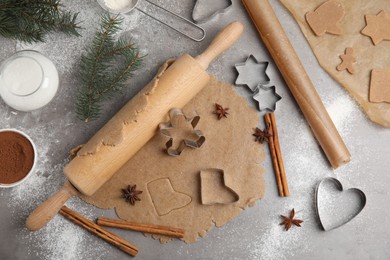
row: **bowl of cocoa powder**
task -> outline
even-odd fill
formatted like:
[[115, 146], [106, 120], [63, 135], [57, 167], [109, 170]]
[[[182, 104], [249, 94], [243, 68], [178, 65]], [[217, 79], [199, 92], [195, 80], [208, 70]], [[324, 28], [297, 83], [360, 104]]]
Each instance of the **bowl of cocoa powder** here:
[[35, 145], [29, 136], [22, 132], [15, 129], [2, 129], [0, 132], [0, 188], [14, 187], [14, 186], [18, 185], [27, 179], [33, 171], [36, 163], [37, 154]]

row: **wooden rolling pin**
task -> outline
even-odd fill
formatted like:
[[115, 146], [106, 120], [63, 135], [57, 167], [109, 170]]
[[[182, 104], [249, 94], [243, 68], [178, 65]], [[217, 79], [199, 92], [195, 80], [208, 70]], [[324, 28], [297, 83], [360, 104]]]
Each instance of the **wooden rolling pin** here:
[[41, 228], [54, 217], [66, 201], [78, 192], [89, 196], [93, 194], [107, 181], [138, 151], [156, 134], [159, 123], [167, 119], [169, 110], [175, 107], [182, 108], [202, 89], [208, 84], [210, 77], [206, 71], [211, 61], [235, 43], [243, 31], [243, 25], [239, 22], [233, 22], [223, 29], [216, 37], [205, 51], [194, 59], [189, 55], [185, 54], [179, 58], [164, 71], [159, 73], [154, 80], [150, 83], [121, 109], [78, 153], [76, 157], [64, 168], [64, 172], [68, 179], [60, 191], [33, 211], [26, 221], [27, 228], [31, 230], [37, 230]]
[[331, 164], [334, 169], [345, 163], [350, 161], [350, 154], [342, 139], [334, 125], [311, 81], [290, 42], [271, 6], [267, 0], [241, 0], [255, 25], [260, 36], [269, 51], [306, 119], [311, 127], [314, 134]]

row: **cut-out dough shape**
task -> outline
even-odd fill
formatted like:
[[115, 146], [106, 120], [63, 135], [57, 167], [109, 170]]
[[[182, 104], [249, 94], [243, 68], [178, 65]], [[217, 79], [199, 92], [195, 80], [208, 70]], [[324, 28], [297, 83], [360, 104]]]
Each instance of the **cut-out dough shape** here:
[[173, 211], [186, 207], [187, 205], [191, 203], [192, 199], [189, 195], [179, 192], [175, 191], [169, 178], [162, 178], [153, 181], [147, 184], [147, 188], [153, 203], [154, 207], [156, 211], [159, 216], [163, 216], [168, 214]]
[[373, 69], [371, 73], [371, 78], [370, 87], [369, 98], [370, 102], [378, 103], [381, 102], [385, 102], [390, 103], [390, 70], [377, 69]]
[[232, 0], [212, 0], [214, 1], [206, 0], [197, 0], [194, 7], [192, 14], [192, 16], [193, 20], [197, 23], [204, 23], [209, 21], [218, 16], [227, 12], [231, 9], [232, 5]]
[[317, 8], [314, 12], [310, 12], [306, 13], [306, 20], [312, 30], [317, 36], [321, 36], [327, 33], [337, 35], [343, 34], [343, 31], [339, 24], [345, 14], [344, 8], [340, 1], [331, 0], [324, 3]]
[[361, 31], [362, 34], [367, 36], [370, 37], [374, 45], [378, 44], [384, 40], [390, 40], [390, 19], [386, 12], [383, 10], [376, 15], [365, 15], [366, 24], [367, 24], [365, 28]]
[[166, 143], [167, 153], [172, 156], [179, 156], [186, 147], [195, 148], [200, 148], [206, 140], [205, 137], [201, 131], [195, 129], [201, 117], [195, 112], [190, 116], [185, 115], [181, 109], [177, 108], [174, 108], [169, 111], [170, 122], [162, 123], [159, 124], [160, 133], [170, 138]]
[[353, 48], [349, 48], [349, 47], [345, 49], [345, 54], [339, 56], [342, 61], [341, 64], [340, 63], [337, 67], [337, 70], [340, 71], [346, 70], [351, 74], [355, 74], [356, 72], [355, 68], [354, 68], [353, 64], [356, 63], [356, 59], [354, 55], [354, 51]]
[[280, 100], [281, 100], [281, 96], [279, 96], [276, 92], [275, 86], [265, 87], [267, 86], [259, 86], [258, 91], [252, 98], [258, 102], [258, 106], [260, 111], [266, 110], [271, 112], [275, 111], [276, 107], [276, 103]]
[[266, 72], [269, 62], [260, 62], [251, 54], [244, 63], [240, 63], [235, 65], [235, 67], [239, 74], [236, 80], [235, 85], [246, 85], [252, 92], [256, 92], [259, 84], [264, 85], [270, 83], [270, 79]]
[[355, 188], [344, 190], [342, 184], [336, 178], [325, 178], [317, 185], [316, 192], [316, 204], [317, 212], [321, 225], [326, 232], [341, 226], [349, 222], [362, 211], [366, 204], [366, 196], [362, 190]]
[[225, 175], [223, 170], [219, 169], [215, 169], [211, 168], [211, 169], [202, 170], [200, 173], [201, 185], [201, 201], [203, 205], [224, 204], [229, 204], [237, 202], [239, 199], [239, 195], [232, 189], [226, 185]]
[[[378, 46], [374, 46], [370, 38], [363, 35], [360, 32], [366, 25], [364, 18], [366, 14], [378, 14], [383, 8], [390, 17], [389, 0], [380, 0], [370, 1], [364, 0], [342, 1], [344, 7], [347, 13], [344, 19], [340, 24], [344, 30], [344, 35], [339, 37], [331, 35], [325, 35], [321, 37], [316, 36], [309, 27], [304, 17], [309, 10], [313, 10], [325, 0], [279, 0], [290, 12], [297, 22], [310, 45], [321, 67], [343, 86], [356, 101], [371, 121], [385, 127], [390, 128], [390, 103], [374, 103], [369, 101], [369, 90], [370, 78], [372, 69], [378, 68], [383, 69], [390, 69], [389, 49], [390, 45], [390, 41], [381, 42]], [[344, 51], [346, 47], [353, 47], [357, 61], [355, 65], [356, 73], [352, 76], [337, 71], [336, 68], [339, 63], [339, 56]], [[346, 97], [332, 95], [331, 93], [327, 93], [328, 97], [332, 97], [333, 101], [341, 100]]]

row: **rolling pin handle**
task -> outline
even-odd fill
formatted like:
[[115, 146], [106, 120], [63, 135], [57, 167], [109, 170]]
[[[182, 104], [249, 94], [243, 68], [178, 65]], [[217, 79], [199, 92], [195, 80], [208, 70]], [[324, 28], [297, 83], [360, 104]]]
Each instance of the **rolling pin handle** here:
[[203, 67], [207, 69], [210, 63], [219, 55], [230, 47], [238, 40], [244, 29], [243, 23], [236, 21], [231, 23], [222, 30], [218, 34], [214, 39], [206, 50], [195, 58], [198, 63]]
[[26, 222], [26, 226], [29, 230], [34, 231], [38, 230], [45, 226], [58, 212], [67, 200], [71, 197], [77, 193], [77, 191], [69, 181], [67, 180], [64, 184], [60, 191], [43, 203], [31, 213]]

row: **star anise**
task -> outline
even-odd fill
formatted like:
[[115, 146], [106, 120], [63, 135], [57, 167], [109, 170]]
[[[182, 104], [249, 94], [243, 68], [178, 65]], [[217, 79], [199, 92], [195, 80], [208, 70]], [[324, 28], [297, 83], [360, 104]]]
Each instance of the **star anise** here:
[[214, 114], [216, 114], [218, 118], [218, 120], [222, 119], [223, 117], [227, 118], [227, 114], [228, 116], [229, 114], [227, 111], [230, 109], [228, 108], [224, 108], [220, 105], [216, 103], [215, 104], [215, 110]]
[[256, 127], [255, 131], [256, 132], [252, 135], [255, 136], [255, 140], [256, 142], [260, 142], [262, 145], [265, 142], [269, 142], [269, 138], [273, 136], [272, 135], [269, 130], [270, 130], [270, 125], [267, 125], [265, 129], [263, 130], [260, 129]]
[[126, 189], [122, 189], [122, 197], [128, 202], [132, 205], [135, 205], [136, 200], [137, 201], [141, 201], [141, 199], [137, 196], [142, 193], [142, 191], [136, 190], [136, 185], [133, 186], [129, 185], [128, 186]]
[[302, 226], [300, 225], [303, 221], [304, 220], [294, 219], [295, 213], [294, 207], [290, 212], [290, 216], [289, 217], [281, 215], [280, 216], [284, 221], [279, 224], [285, 226], [285, 230], [288, 231], [291, 227], [293, 225], [300, 227]]

